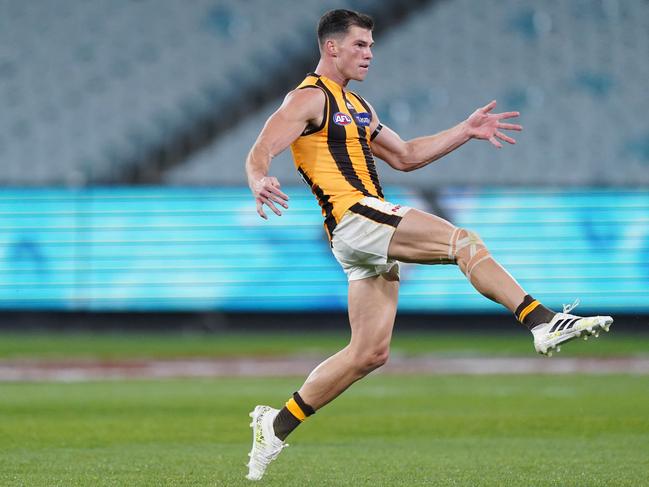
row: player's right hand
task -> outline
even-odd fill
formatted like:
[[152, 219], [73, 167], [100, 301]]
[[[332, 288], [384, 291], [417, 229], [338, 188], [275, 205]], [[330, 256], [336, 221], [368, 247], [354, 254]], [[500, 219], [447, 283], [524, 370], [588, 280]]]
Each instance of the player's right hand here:
[[273, 177], [263, 177], [252, 184], [252, 191], [256, 201], [257, 212], [263, 219], [269, 219], [264, 211], [263, 205], [267, 205], [276, 215], [281, 216], [281, 211], [275, 206], [275, 202], [288, 210], [288, 196], [280, 190], [280, 184], [277, 178]]

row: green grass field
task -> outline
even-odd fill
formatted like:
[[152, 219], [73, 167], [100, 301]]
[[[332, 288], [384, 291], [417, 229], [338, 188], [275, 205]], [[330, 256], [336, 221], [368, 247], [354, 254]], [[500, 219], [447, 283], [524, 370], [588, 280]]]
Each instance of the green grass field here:
[[[649, 377], [628, 375], [496, 376], [392, 376], [375, 374], [360, 382], [312, 418], [288, 439], [290, 444], [259, 485], [278, 486], [580, 486], [649, 486]], [[223, 486], [258, 485], [244, 479], [251, 436], [247, 414], [257, 402], [280, 406], [301, 383], [304, 377], [255, 379], [247, 378], [170, 380], [133, 380], [69, 383], [0, 383], [0, 486]], [[307, 355], [324, 355], [339, 349], [347, 339], [346, 333], [320, 333], [230, 334], [0, 333], [0, 360], [31, 359], [105, 359]], [[522, 330], [508, 335], [395, 332], [393, 354], [459, 356], [534, 356], [529, 335]], [[610, 334], [598, 340], [568, 344], [560, 356], [648, 356], [649, 335]]]
[[[289, 438], [291, 445], [270, 468], [260, 485], [277, 486], [561, 486], [649, 486], [649, 380], [643, 376], [601, 376], [395, 377], [375, 375], [356, 385], [328, 407], [321, 410]], [[0, 486], [224, 486], [255, 485], [244, 479], [250, 436], [247, 413], [259, 401], [278, 405], [299, 385], [301, 378], [263, 379], [230, 379], [220, 380], [130, 381], [58, 384], [38, 383], [0, 383]]]
[[[316, 355], [330, 354], [343, 347], [349, 338], [347, 332], [219, 333], [61, 333], [0, 333], [0, 359], [35, 358], [45, 359], [74, 358], [98, 358], [103, 359], [253, 356]], [[499, 333], [463, 333], [395, 331], [392, 344], [392, 353], [403, 355], [421, 355], [430, 354], [456, 356], [534, 356], [531, 335], [521, 327], [507, 334]], [[595, 357], [618, 356], [649, 356], [649, 333], [641, 334], [616, 333], [613, 326], [612, 333], [603, 335], [600, 339], [591, 339], [587, 344], [580, 341], [565, 345], [560, 356], [588, 356]]]

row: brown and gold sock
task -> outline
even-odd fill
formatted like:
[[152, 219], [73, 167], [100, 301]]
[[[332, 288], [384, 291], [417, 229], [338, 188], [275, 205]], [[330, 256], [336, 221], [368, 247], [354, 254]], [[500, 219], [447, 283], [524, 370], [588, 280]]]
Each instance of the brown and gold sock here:
[[298, 392], [294, 392], [293, 397], [287, 401], [285, 406], [280, 411], [273, 422], [273, 426], [275, 434], [280, 440], [284, 441], [289, 434], [309, 416], [316, 413], [314, 409], [303, 401]]
[[518, 307], [515, 312], [516, 319], [530, 330], [540, 324], [546, 323], [550, 322], [556, 313], [542, 305], [539, 301], [535, 300], [532, 296], [526, 295], [522, 303]]

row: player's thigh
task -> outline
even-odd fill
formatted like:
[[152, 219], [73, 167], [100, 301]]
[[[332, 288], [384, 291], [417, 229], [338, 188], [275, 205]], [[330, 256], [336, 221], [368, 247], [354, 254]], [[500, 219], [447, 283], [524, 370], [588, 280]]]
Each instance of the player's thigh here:
[[426, 263], [430, 264], [439, 263], [447, 263], [452, 260], [449, 256], [449, 243], [454, 230], [455, 226], [442, 218], [413, 208], [405, 214], [395, 231], [388, 250], [388, 257], [404, 262]]
[[380, 348], [389, 346], [397, 308], [399, 285], [398, 279], [391, 279], [387, 276], [376, 276], [364, 279], [349, 281], [349, 298], [348, 307], [349, 317], [352, 334], [351, 345], [363, 348]]

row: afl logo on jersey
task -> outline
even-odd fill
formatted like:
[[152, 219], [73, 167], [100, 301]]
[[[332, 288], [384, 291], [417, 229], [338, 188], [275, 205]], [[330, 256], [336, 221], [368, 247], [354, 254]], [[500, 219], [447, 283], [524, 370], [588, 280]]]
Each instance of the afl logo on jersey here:
[[356, 113], [355, 117], [357, 125], [362, 126], [369, 126], [371, 121], [371, 114], [367, 112]]
[[333, 116], [333, 120], [335, 124], [342, 126], [350, 125], [349, 124], [353, 122], [352, 121], [351, 117], [348, 115], [344, 113], [340, 112], [336, 112]]

